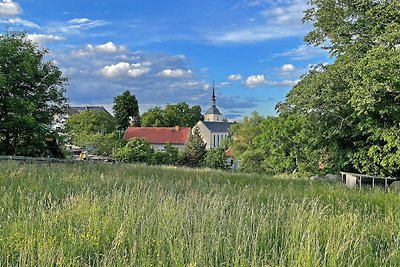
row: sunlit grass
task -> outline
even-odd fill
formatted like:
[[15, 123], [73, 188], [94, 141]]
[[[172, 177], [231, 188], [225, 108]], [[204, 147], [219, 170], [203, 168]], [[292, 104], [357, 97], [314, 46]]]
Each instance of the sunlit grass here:
[[352, 190], [340, 185], [305, 180], [277, 179], [259, 175], [231, 174], [222, 172], [126, 165], [29, 165], [13, 163], [0, 163], [0, 266], [209, 266], [400, 266], [400, 228], [399, 211], [400, 196], [394, 192], [387, 193], [380, 189]]

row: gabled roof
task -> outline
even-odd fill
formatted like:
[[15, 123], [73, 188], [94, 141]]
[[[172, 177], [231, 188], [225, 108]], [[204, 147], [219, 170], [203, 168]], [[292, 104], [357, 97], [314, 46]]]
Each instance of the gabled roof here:
[[211, 132], [224, 133], [229, 131], [229, 127], [234, 123], [230, 122], [218, 122], [206, 121], [201, 122], [208, 128]]
[[142, 138], [151, 144], [164, 144], [168, 142], [177, 145], [183, 145], [187, 143], [189, 138], [191, 128], [187, 127], [180, 128], [176, 127], [129, 127], [124, 134], [123, 139], [127, 141], [132, 138]]

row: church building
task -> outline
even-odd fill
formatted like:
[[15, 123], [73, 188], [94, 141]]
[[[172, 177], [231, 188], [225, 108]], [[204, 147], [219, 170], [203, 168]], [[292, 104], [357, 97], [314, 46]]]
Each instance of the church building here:
[[229, 127], [233, 124], [230, 122], [224, 121], [223, 115], [221, 114], [216, 105], [216, 100], [214, 84], [213, 82], [213, 89], [211, 101], [211, 106], [208, 110], [204, 115], [204, 121], [200, 121], [195, 125], [199, 127], [203, 140], [206, 144], [206, 149], [211, 149], [216, 148], [221, 146], [223, 140], [228, 137], [229, 131]]

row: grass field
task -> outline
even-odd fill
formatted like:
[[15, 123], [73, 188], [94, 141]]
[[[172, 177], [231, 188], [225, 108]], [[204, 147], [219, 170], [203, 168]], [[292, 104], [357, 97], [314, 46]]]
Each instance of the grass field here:
[[257, 175], [233, 174], [209, 171], [127, 165], [98, 165], [86, 164], [64, 165], [33, 165], [1, 162], [0, 167], [0, 266], [223, 266], [400, 266], [400, 195], [395, 192], [386, 193], [379, 189], [350, 190], [341, 185], [304, 180], [280, 179]]

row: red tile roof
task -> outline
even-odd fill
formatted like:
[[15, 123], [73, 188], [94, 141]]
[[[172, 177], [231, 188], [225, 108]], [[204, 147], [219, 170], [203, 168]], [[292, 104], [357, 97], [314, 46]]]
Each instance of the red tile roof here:
[[186, 144], [188, 141], [191, 129], [188, 127], [179, 128], [175, 127], [129, 127], [124, 134], [123, 139], [127, 141], [132, 138], [143, 138], [151, 144], [164, 144], [170, 141], [172, 144], [181, 145]]

